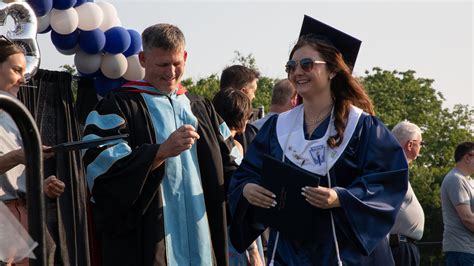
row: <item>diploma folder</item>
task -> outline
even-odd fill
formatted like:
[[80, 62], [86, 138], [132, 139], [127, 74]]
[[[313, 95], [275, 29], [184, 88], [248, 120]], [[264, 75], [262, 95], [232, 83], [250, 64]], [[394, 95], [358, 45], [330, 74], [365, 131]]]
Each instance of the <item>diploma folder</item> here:
[[319, 186], [319, 181], [322, 176], [310, 172], [298, 167], [283, 162], [270, 156], [265, 154], [263, 161], [263, 178], [260, 185], [273, 192], [276, 196], [277, 205], [268, 209], [264, 208], [255, 207], [255, 216], [256, 222], [281, 232], [287, 237], [300, 240], [304, 240], [312, 235], [311, 231], [315, 224], [313, 222], [313, 211], [316, 207], [310, 205], [302, 194], [302, 187], [309, 186], [315, 187]]
[[120, 134], [122, 135], [117, 135], [104, 137], [96, 139], [86, 140], [77, 141], [58, 144], [51, 147], [48, 151], [59, 152], [65, 152], [90, 148], [96, 147], [118, 139], [126, 138], [130, 135], [128, 134]]

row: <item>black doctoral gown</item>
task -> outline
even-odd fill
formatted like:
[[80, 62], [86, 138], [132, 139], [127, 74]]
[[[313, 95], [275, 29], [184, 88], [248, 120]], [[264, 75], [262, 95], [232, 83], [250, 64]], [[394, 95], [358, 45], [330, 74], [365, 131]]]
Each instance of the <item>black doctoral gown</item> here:
[[[103, 136], [128, 133], [127, 142], [131, 149], [131, 153], [115, 162], [106, 172], [95, 179], [92, 190], [94, 217], [97, 228], [97, 238], [101, 245], [103, 265], [151, 265], [155, 262], [166, 266], [166, 254], [164, 229], [163, 204], [161, 197], [160, 183], [164, 176], [165, 163], [152, 171], [151, 167], [159, 146], [156, 142], [156, 137], [148, 109], [140, 93], [148, 93], [132, 87], [123, 87], [108, 94], [94, 109], [102, 115], [117, 114], [126, 121], [123, 125], [112, 129], [104, 130], [94, 125], [86, 125], [84, 135], [92, 134]], [[236, 166], [229, 156], [231, 144], [225, 141], [218, 129], [222, 122], [210, 102], [198, 96], [186, 93], [190, 101], [192, 111], [198, 121], [197, 133], [201, 136], [197, 143], [199, 166], [215, 261], [217, 265], [228, 265], [225, 197], [224, 186], [224, 171], [234, 171]], [[106, 147], [87, 150], [83, 157], [85, 166], [90, 164]]]

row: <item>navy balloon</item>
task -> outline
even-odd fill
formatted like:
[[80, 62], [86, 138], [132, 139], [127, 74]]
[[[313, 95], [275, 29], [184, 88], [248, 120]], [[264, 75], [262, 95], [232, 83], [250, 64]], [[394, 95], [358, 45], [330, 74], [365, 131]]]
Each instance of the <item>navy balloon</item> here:
[[77, 45], [79, 38], [79, 30], [76, 30], [70, 34], [64, 35], [58, 33], [53, 30], [51, 33], [51, 38], [52, 42], [55, 46], [56, 47], [63, 50], [68, 50], [72, 49]]
[[52, 27], [50, 26], [49, 25], [46, 29], [40, 32], [37, 33], [42, 34], [43, 34], [48, 32], [52, 30]]
[[87, 2], [93, 2], [93, 0], [77, 0], [74, 6], [75, 7], [79, 6]]
[[53, 8], [61, 10], [65, 10], [70, 8], [74, 6], [76, 4], [76, 0], [53, 0]]
[[108, 52], [112, 54], [117, 54], [125, 52], [129, 47], [131, 42], [131, 38], [129, 33], [125, 28], [121, 27], [113, 27], [111, 28], [105, 32], [106, 39], [106, 43], [104, 49], [104, 51]]
[[100, 68], [95, 72], [90, 74], [86, 74], [79, 71], [78, 72], [81, 77], [95, 78], [100, 76], [103, 77], [104, 77], [102, 73], [101, 72]]
[[50, 12], [53, 6], [53, 0], [29, 0], [28, 2], [35, 12], [35, 13], [37, 17], [41, 17], [44, 16]]
[[79, 45], [82, 50], [87, 53], [91, 54], [95, 54], [101, 51], [104, 47], [106, 42], [106, 38], [104, 32], [103, 32], [99, 29], [94, 29], [96, 30], [88, 31], [81, 31], [81, 33], [79, 39]]
[[138, 53], [141, 49], [142, 44], [141, 39], [141, 34], [136, 31], [132, 29], [129, 29], [127, 30], [130, 35], [131, 39], [131, 42], [129, 48], [123, 53], [125, 57], [127, 57]]
[[120, 87], [126, 82], [125, 80], [121, 78], [117, 79], [109, 79], [103, 76], [104, 75], [100, 75], [95, 78], [94, 85], [97, 93], [101, 96], [105, 96], [108, 92], [112, 90]]

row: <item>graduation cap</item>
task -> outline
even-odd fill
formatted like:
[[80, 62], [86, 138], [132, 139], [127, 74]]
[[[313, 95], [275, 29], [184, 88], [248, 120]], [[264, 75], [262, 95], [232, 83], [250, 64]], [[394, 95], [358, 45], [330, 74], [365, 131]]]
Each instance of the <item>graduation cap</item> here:
[[315, 38], [330, 44], [336, 48], [342, 54], [344, 61], [348, 64], [350, 68], [353, 68], [361, 45], [361, 41], [341, 31], [319, 21], [309, 16], [305, 15], [300, 33], [300, 37], [308, 34], [312, 34], [310, 38]]

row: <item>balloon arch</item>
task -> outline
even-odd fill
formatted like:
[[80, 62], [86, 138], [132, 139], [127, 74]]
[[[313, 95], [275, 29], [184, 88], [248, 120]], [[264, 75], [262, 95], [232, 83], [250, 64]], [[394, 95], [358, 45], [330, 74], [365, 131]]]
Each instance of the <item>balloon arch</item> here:
[[122, 26], [115, 7], [107, 2], [96, 2], [85, 0], [27, 0], [36, 13], [38, 26], [38, 33], [42, 34], [50, 32], [51, 40], [53, 44], [60, 53], [66, 55], [74, 55], [74, 63], [80, 75], [93, 78], [97, 92], [102, 96], [110, 90], [128, 81], [143, 79], [144, 69], [140, 66], [138, 55], [142, 48], [141, 37], [139, 33], [132, 29], [126, 29]]

